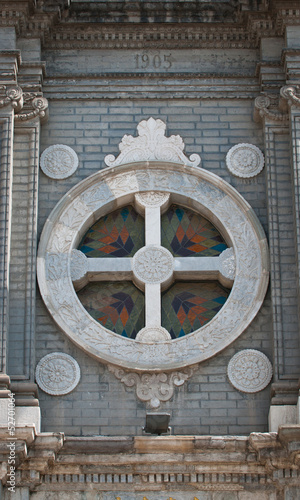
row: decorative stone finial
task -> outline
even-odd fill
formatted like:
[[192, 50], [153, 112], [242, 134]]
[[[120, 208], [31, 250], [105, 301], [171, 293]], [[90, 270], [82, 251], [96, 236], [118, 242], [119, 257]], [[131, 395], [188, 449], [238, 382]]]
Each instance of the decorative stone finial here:
[[183, 140], [179, 135], [175, 136], [173, 134], [170, 138], [165, 137], [166, 124], [160, 119], [156, 120], [152, 117], [147, 120], [142, 120], [137, 127], [139, 137], [134, 137], [130, 135], [125, 135], [119, 145], [120, 154], [116, 159], [114, 155], [107, 155], [104, 162], [110, 167], [115, 167], [126, 163], [146, 161], [157, 161], [181, 163], [190, 166], [198, 166], [201, 161], [200, 156], [196, 154], [191, 155], [189, 160], [183, 152], [185, 146]]

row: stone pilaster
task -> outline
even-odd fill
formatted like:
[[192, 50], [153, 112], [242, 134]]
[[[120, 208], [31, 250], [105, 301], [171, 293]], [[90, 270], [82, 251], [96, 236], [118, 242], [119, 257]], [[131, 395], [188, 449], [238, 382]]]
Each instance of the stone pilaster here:
[[23, 103], [22, 98], [22, 92], [16, 83], [16, 77], [20, 60], [19, 55], [15, 47], [15, 32], [14, 28], [0, 28], [0, 35], [1, 48], [0, 55], [0, 152], [1, 156], [0, 185], [1, 194], [0, 201], [0, 310], [0, 371], [5, 373], [7, 368], [7, 346], [8, 324], [8, 300], [11, 230], [12, 177], [13, 161], [12, 163], [14, 114], [16, 110], [21, 109]]
[[9, 372], [12, 380], [33, 380], [35, 363], [34, 358], [36, 283], [36, 268], [38, 181], [40, 130], [41, 124], [47, 117], [47, 110], [48, 104], [41, 91], [44, 67], [40, 60], [41, 56], [40, 43], [38, 39], [29, 40], [19, 39], [18, 46], [21, 50], [22, 62], [18, 76], [18, 81], [22, 86], [24, 101], [23, 109], [15, 117], [14, 140], [14, 168], [12, 194], [12, 245], [10, 269], [10, 296], [9, 331]]

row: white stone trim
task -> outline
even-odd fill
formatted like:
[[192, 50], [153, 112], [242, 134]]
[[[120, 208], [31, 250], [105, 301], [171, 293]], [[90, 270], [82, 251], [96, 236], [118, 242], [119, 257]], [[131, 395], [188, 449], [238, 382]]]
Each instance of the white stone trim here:
[[[38, 278], [41, 294], [48, 310], [59, 327], [81, 348], [101, 361], [137, 370], [169, 370], [198, 363], [213, 356], [232, 342], [246, 329], [256, 315], [262, 304], [268, 284], [268, 252], [266, 239], [262, 228], [250, 206], [233, 187], [215, 175], [202, 169], [171, 163], [152, 162], [148, 163], [143, 162], [120, 166], [117, 171], [110, 168], [98, 172], [77, 185], [63, 197], [48, 218], [41, 237], [38, 256]], [[120, 206], [134, 202], [134, 195], [139, 192], [160, 190], [170, 192], [170, 202], [186, 205], [201, 213], [215, 224], [224, 236], [229, 246], [233, 247], [236, 260], [236, 274], [232, 290], [226, 303], [215, 317], [200, 329], [182, 338], [157, 344], [134, 341], [118, 335], [108, 330], [91, 318], [78, 299], [71, 280], [70, 265], [72, 250], [77, 247], [82, 236], [95, 220]]]
[[76, 360], [67, 354], [59, 352], [54, 352], [43, 357], [39, 362], [36, 368], [36, 381], [39, 387], [45, 392], [51, 395], [59, 396], [60, 395], [65, 395], [71, 392], [78, 384], [80, 380], [80, 368]]
[[273, 373], [272, 366], [266, 355], [259, 351], [252, 349], [246, 349], [235, 354], [231, 359], [228, 365], [228, 376], [231, 383], [234, 387], [240, 391], [248, 393], [255, 393], [264, 389], [270, 383]]

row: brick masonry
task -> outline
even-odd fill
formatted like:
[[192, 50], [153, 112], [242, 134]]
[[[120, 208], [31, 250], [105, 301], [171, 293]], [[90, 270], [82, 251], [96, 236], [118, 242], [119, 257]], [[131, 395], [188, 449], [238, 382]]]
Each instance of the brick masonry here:
[[[186, 154], [199, 153], [202, 159], [201, 167], [215, 173], [234, 186], [252, 206], [266, 231], [268, 230], [264, 171], [255, 179], [246, 181], [232, 176], [226, 168], [225, 159], [227, 151], [236, 143], [249, 142], [263, 149], [263, 136], [261, 126], [252, 122], [253, 104], [251, 100], [233, 101], [229, 100], [189, 101], [128, 101], [64, 102], [52, 99], [50, 103], [50, 119], [41, 129], [41, 151], [52, 144], [63, 143], [73, 148], [79, 156], [79, 167], [76, 173], [68, 179], [57, 182], [40, 173], [39, 206], [39, 233], [50, 211], [67, 191], [78, 182], [105, 166], [104, 158], [108, 153], [118, 154], [118, 145], [124, 133], [136, 136], [136, 126], [140, 120], [151, 116], [162, 119], [167, 125], [167, 136], [180, 133], [186, 144]], [[268, 296], [262, 309], [248, 330], [230, 347], [216, 357], [204, 363], [186, 385], [176, 390], [172, 400], [162, 405], [162, 410], [171, 412], [171, 425], [175, 434], [248, 434], [253, 429], [262, 432], [267, 431], [267, 411], [270, 401], [270, 387], [254, 395], [244, 394], [235, 390], [229, 382], [226, 371], [230, 358], [241, 349], [250, 348], [261, 350], [272, 360], [272, 337], [270, 300]], [[125, 387], [102, 365], [85, 355], [58, 332], [40, 300], [37, 307], [37, 360], [55, 350], [61, 350], [74, 356], [79, 363], [82, 371], [81, 382], [73, 392], [65, 397], [52, 397], [40, 392], [43, 430], [52, 431], [58, 427], [67, 434], [78, 435], [140, 435], [145, 421], [145, 405], [137, 399], [133, 390]]]

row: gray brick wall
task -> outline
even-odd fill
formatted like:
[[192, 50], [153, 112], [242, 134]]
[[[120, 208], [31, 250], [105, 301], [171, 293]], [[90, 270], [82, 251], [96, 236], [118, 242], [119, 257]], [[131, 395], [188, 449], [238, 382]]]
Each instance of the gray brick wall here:
[[[41, 151], [52, 144], [63, 143], [74, 148], [79, 157], [79, 168], [73, 176], [63, 181], [52, 181], [40, 172], [39, 225], [40, 232], [50, 211], [67, 191], [78, 182], [105, 166], [103, 159], [107, 153], [118, 154], [118, 144], [124, 134], [136, 135], [136, 127], [140, 120], [153, 116], [167, 122], [167, 136], [180, 134], [186, 142], [186, 154], [198, 153], [202, 157], [202, 167], [220, 176], [234, 186], [249, 202], [267, 231], [267, 219], [264, 172], [252, 181], [246, 181], [233, 177], [226, 168], [225, 159], [227, 151], [235, 144], [241, 142], [251, 143], [263, 148], [263, 136], [261, 127], [252, 121], [253, 102], [249, 100], [228, 100], [118, 101], [82, 101], [72, 102], [50, 100], [50, 119], [42, 128]], [[176, 390], [172, 399], [160, 408], [171, 413], [171, 425], [175, 434], [247, 434], [252, 431], [267, 431], [267, 411], [270, 401], [270, 387], [254, 395], [244, 394], [232, 388], [227, 376], [227, 366], [231, 357], [241, 349], [252, 348], [261, 350], [272, 360], [272, 328], [270, 298], [267, 298], [261, 311], [248, 329], [236, 342], [215, 357], [203, 363], [193, 377], [183, 386]], [[127, 388], [110, 373], [105, 366], [83, 353], [59, 332], [39, 298], [37, 310], [37, 361], [46, 354], [60, 350], [73, 355], [81, 367], [82, 375], [80, 383], [72, 393], [63, 397], [52, 397], [40, 391], [43, 431], [53, 431], [59, 429], [70, 435], [140, 435], [145, 421], [146, 405], [137, 399], [133, 389]]]

